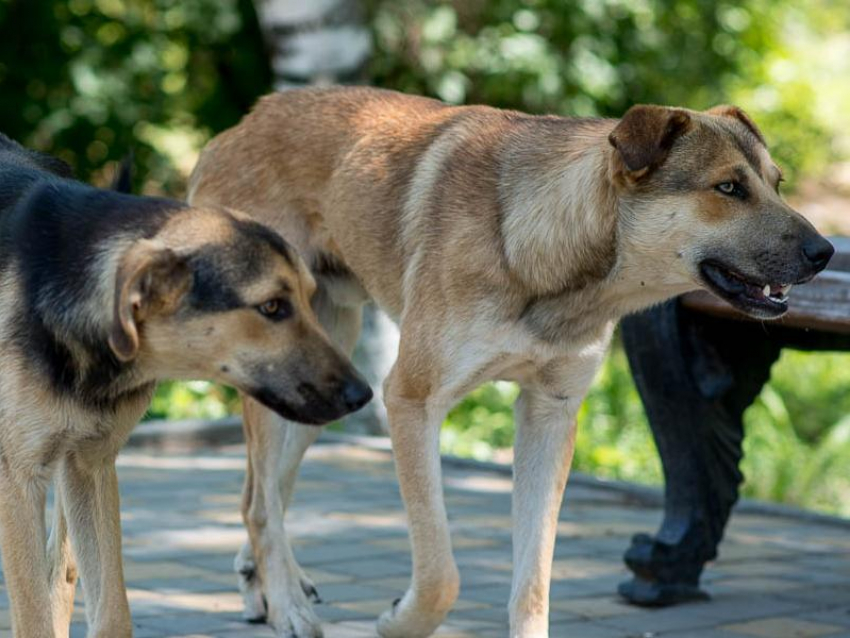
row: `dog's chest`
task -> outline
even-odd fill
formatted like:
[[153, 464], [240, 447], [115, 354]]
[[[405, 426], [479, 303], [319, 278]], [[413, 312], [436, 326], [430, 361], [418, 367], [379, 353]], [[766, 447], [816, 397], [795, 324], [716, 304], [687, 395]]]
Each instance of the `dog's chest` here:
[[15, 370], [15, 366], [4, 366], [0, 374], [0, 448], [20, 459], [30, 459], [31, 465], [47, 468], [69, 453], [80, 453], [85, 455], [106, 458], [117, 453], [144, 412], [150, 400], [150, 391], [105, 407], [89, 407], [76, 400], [73, 396], [56, 392], [32, 371]]
[[588, 339], [551, 342], [539, 339], [518, 323], [502, 326], [477, 324], [475, 328], [463, 332], [463, 338], [453, 339], [452, 362], [443, 384], [451, 401], [455, 401], [482, 383], [495, 380], [513, 381], [523, 386], [536, 386], [551, 396], [560, 398], [582, 396], [593, 377], [608, 347], [613, 329], [613, 322], [602, 322]]

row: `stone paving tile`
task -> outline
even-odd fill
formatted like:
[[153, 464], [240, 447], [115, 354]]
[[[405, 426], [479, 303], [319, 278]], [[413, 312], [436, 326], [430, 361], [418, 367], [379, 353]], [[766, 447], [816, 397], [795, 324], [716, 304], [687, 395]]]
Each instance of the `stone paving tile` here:
[[735, 579], [723, 579], [714, 582], [714, 590], [719, 591], [723, 590], [759, 592], [779, 592], [794, 589], [799, 587], [800, 583], [796, 581], [777, 577], [744, 577]]
[[833, 625], [841, 627], [843, 631], [850, 633], [850, 601], [846, 601], [844, 605], [836, 608], [807, 611], [799, 614], [799, 618], [816, 622]]
[[626, 604], [621, 599], [613, 597], [607, 598], [603, 597], [593, 598], [578, 598], [570, 600], [553, 600], [550, 606], [551, 610], [564, 611], [572, 613], [581, 618], [588, 619], [597, 619], [630, 614], [640, 613], [639, 608]]
[[640, 638], [641, 634], [637, 634], [630, 632], [626, 633], [620, 628], [609, 627], [601, 624], [584, 621], [571, 621], [567, 622], [550, 622], [550, 635], [554, 637], [575, 638], [622, 638], [625, 636]]
[[619, 630], [626, 635], [633, 634], [637, 636], [644, 634], [663, 634], [675, 631], [688, 631], [711, 628], [717, 625], [717, 617], [707, 617], [678, 608], [657, 609], [645, 610], [639, 613], [603, 618], [598, 620], [598, 624]]
[[[392, 553], [394, 554], [383, 555], [381, 559], [370, 558], [346, 561], [335, 562], [330, 566], [335, 572], [362, 579], [391, 578], [411, 575], [411, 566], [406, 554]], [[300, 557], [300, 553], [295, 554]]]
[[[850, 535], [847, 530], [788, 518], [736, 514], [717, 561], [706, 570], [704, 584], [715, 598], [710, 602], [656, 611], [624, 605], [615, 595], [616, 584], [628, 577], [621, 558], [633, 533], [654, 530], [661, 517], [660, 509], [640, 506], [623, 493], [586, 485], [569, 486], [560, 517], [551, 591], [551, 638], [850, 638]], [[233, 567], [233, 554], [246, 540], [238, 508], [245, 461], [241, 445], [183, 453], [154, 454], [129, 449], [119, 458], [126, 576], [136, 638], [280, 638], [270, 627], [243, 623]], [[317, 585], [324, 602], [315, 606], [327, 638], [362, 638], [375, 635], [375, 619], [409, 586], [410, 560], [405, 518], [389, 454], [345, 445], [324, 443], [309, 450], [287, 525], [297, 559]], [[509, 477], [491, 471], [447, 466], [444, 473], [453, 543], [461, 573], [461, 598], [437, 635], [444, 638], [506, 638], [512, 557]], [[7, 595], [0, 583], [0, 638], [11, 636]], [[70, 638], [85, 637], [82, 597], [79, 593]]]
[[745, 634], [718, 628], [711, 628], [711, 629], [676, 631], [663, 634], [665, 638], [748, 638]]
[[807, 603], [811, 606], [825, 607], [830, 606], [836, 607], [842, 605], [846, 608], [850, 599], [850, 586], [832, 586], [811, 586], [787, 591], [777, 592], [775, 597], [780, 600], [797, 603]]
[[373, 584], [367, 585], [363, 583], [332, 583], [323, 585], [319, 593], [323, 601], [330, 603], [352, 602], [377, 599], [382, 599], [386, 601], [391, 601], [393, 596], [397, 593], [395, 590], [379, 586]]
[[232, 591], [235, 578], [231, 578], [227, 581], [221, 578], [217, 578], [215, 573], [210, 573], [196, 578], [158, 578], [132, 581], [133, 586], [142, 589], [157, 591], [168, 594], [192, 592], [200, 592], [204, 593], [223, 592], [228, 593]]
[[726, 629], [738, 632], [747, 636], [755, 636], [761, 638], [810, 638], [834, 635], [842, 631], [841, 627], [822, 623], [818, 623], [800, 619], [780, 617], [727, 626]]

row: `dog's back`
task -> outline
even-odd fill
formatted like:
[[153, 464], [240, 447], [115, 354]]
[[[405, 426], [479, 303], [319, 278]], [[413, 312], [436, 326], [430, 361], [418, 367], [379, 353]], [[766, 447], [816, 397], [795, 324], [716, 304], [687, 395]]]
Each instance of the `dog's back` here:
[[83, 297], [87, 286], [86, 276], [91, 262], [97, 257], [100, 243], [106, 236], [141, 230], [143, 235], [151, 235], [165, 220], [166, 212], [182, 206], [177, 202], [155, 198], [145, 198], [94, 188], [72, 178], [72, 170], [66, 163], [55, 157], [26, 148], [0, 133], [0, 254], [0, 265], [5, 265], [11, 257], [17, 261], [19, 271], [28, 285], [27, 293], [37, 296], [46, 288], [66, 288], [69, 292], [78, 291]]
[[[250, 216], [274, 227], [292, 241], [320, 279], [331, 264], [335, 279], [348, 272], [392, 315], [398, 316], [402, 306], [405, 264], [421, 237], [436, 243], [430, 255], [436, 262], [444, 259], [437, 254], [449, 249], [477, 257], [459, 262], [477, 270], [471, 278], [481, 280], [480, 265], [499, 263], [497, 245], [497, 215], [486, 215], [497, 206], [496, 154], [508, 129], [529, 116], [482, 106], [450, 106], [433, 99], [366, 87], [331, 88], [294, 90], [265, 96], [239, 125], [217, 136], [204, 151], [190, 180], [190, 201], [194, 204], [216, 204], [241, 209], [250, 201]], [[438, 240], [450, 226], [454, 237], [451, 247]], [[463, 204], [471, 198], [480, 203], [476, 209]], [[401, 263], [401, 268], [386, 268], [386, 263]], [[477, 181], [465, 178], [469, 174], [481, 176]], [[480, 241], [483, 234], [494, 241]]]
[[59, 158], [24, 147], [4, 134], [0, 132], [0, 165], [15, 165], [49, 172], [64, 178], [70, 178], [74, 175], [71, 167]]
[[0, 214], [6, 211], [36, 184], [47, 181], [72, 178], [72, 171], [69, 165], [59, 159], [43, 153], [25, 148], [0, 132]]

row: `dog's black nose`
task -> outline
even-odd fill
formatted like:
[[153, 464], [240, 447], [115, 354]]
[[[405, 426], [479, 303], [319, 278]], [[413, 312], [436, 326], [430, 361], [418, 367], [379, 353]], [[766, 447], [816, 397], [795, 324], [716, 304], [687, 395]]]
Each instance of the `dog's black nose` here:
[[823, 269], [827, 264], [834, 253], [834, 248], [832, 244], [822, 237], [818, 236], [804, 242], [802, 246], [802, 252], [812, 265], [819, 270]]
[[345, 382], [341, 391], [342, 398], [344, 403], [347, 408], [353, 411], [359, 409], [371, 400], [373, 396], [373, 392], [370, 386], [366, 383], [358, 379], [355, 379]]

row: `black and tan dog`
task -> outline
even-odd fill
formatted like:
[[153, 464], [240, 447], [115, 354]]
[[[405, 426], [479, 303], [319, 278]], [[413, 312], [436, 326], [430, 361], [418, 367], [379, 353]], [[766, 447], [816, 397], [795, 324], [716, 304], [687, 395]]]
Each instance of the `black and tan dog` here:
[[[439, 427], [452, 404], [477, 385], [492, 379], [515, 380], [523, 387], [516, 408], [513, 587], [509, 606], [512, 637], [539, 638], [548, 634], [549, 581], [558, 514], [573, 452], [574, 418], [620, 316], [689, 290], [705, 287], [756, 318], [774, 318], [785, 313], [789, 286], [809, 279], [827, 264], [833, 249], [778, 193], [780, 174], [756, 125], [739, 108], [722, 107], [703, 112], [655, 106], [635, 106], [620, 120], [537, 117], [485, 107], [454, 107], [432, 100], [369, 88], [297, 90], [267, 97], [239, 125], [217, 137], [204, 152], [191, 181], [192, 204], [235, 206], [291, 238], [332, 302], [320, 319], [343, 348], [350, 349], [357, 335], [360, 304], [370, 296], [401, 324], [400, 355], [384, 387], [396, 465], [409, 520], [414, 576], [408, 593], [379, 619], [378, 632], [383, 637], [414, 638], [432, 634], [453, 604], [459, 586], [440, 483]], [[256, 611], [264, 588], [270, 617], [282, 636], [317, 636], [321, 631], [303, 592], [303, 578], [283, 535], [283, 512], [301, 456], [316, 432], [292, 427], [285, 445], [250, 446], [249, 455], [256, 476], [247, 488], [244, 514], [252, 543], [238, 557], [242, 566], [256, 562], [261, 580], [243, 580], [249, 608]], [[273, 415], [257, 408], [248, 414], [244, 425], [252, 438], [283, 437]], [[282, 495], [261, 490], [280, 481]]]
[[[27, 150], [0, 135], [0, 539], [6, 583], [10, 594], [13, 631], [18, 638], [67, 637], [77, 571], [81, 573], [90, 638], [127, 638], [132, 632], [122, 572], [115, 456], [147, 406], [158, 378], [206, 378], [231, 384], [288, 419], [321, 424], [356, 409], [370, 399], [371, 391], [322, 331], [310, 306], [315, 282], [297, 254], [275, 232], [243, 216], [215, 207], [192, 208], [170, 200], [139, 197], [96, 189], [70, 179], [68, 167], [56, 159]], [[57, 497], [53, 530], [48, 543], [44, 522], [45, 490], [55, 474]]]

